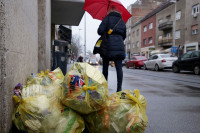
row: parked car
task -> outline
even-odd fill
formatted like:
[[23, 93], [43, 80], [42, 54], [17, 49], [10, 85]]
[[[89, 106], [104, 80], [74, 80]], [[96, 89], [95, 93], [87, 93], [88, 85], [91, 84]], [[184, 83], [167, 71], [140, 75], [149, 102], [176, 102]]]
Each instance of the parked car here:
[[122, 59], [122, 66], [126, 66], [126, 63], [128, 59], [124, 59], [123, 61]]
[[147, 69], [152, 69], [156, 71], [158, 71], [164, 69], [172, 68], [172, 65], [175, 60], [177, 60], [177, 57], [172, 57], [172, 55], [168, 54], [154, 54], [156, 55], [153, 55], [148, 59], [149, 60], [144, 62], [144, 67], [145, 71]]
[[92, 65], [98, 65], [98, 63], [97, 59], [93, 58], [89, 60], [89, 64]]
[[177, 73], [181, 71], [182, 70], [190, 71], [194, 71], [194, 74], [199, 75], [200, 73], [200, 51], [192, 51], [185, 53], [185, 54], [178, 58], [178, 60], [176, 60], [173, 64], [173, 72]]
[[135, 68], [134, 69], [143, 67], [144, 63], [145, 60], [146, 62], [147, 58], [144, 56], [134, 56], [130, 58], [131, 59], [126, 62], [126, 66], [127, 68], [131, 67]]

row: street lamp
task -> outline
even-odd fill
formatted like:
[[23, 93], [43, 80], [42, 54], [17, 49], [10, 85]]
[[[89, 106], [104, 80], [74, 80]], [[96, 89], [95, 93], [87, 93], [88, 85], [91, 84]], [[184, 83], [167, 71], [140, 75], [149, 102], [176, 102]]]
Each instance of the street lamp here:
[[[79, 40], [78, 44], [79, 42], [78, 46], [79, 48], [80, 44], [80, 32], [82, 29], [80, 27], [79, 32], [79, 38], [78, 42]], [[80, 52], [78, 50], [78, 55], [80, 55]]]

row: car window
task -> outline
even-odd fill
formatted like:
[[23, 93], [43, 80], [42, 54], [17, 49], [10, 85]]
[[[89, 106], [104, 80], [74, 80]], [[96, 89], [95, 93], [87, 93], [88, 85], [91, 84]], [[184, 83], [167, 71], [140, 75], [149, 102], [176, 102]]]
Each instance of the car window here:
[[158, 56], [156, 54], [154, 57], [153, 55], [153, 60], [158, 59]]
[[140, 56], [142, 57], [137, 57], [138, 60], [143, 60], [148, 58], [144, 57]]
[[147, 60], [152, 60], [153, 56], [152, 56]]
[[196, 51], [194, 52], [193, 53], [191, 57], [194, 58], [199, 57], [199, 54], [200, 52]]
[[135, 57], [132, 57], [131, 60], [135, 60]]
[[172, 56], [169, 54], [165, 54], [167, 55], [160, 55], [162, 59], [163, 58], [168, 58]]
[[191, 58], [191, 56], [192, 52], [187, 52], [189, 53], [185, 53], [182, 57], [181, 59], [183, 60], [186, 59]]

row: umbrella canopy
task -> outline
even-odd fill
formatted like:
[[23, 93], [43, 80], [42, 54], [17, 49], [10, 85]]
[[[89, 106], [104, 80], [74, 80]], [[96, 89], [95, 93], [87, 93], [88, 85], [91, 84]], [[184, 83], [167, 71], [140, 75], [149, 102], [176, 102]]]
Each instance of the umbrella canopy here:
[[94, 19], [103, 20], [103, 19], [107, 14], [107, 10], [108, 12], [109, 7], [114, 6], [116, 7], [121, 14], [122, 16], [122, 18], [126, 23], [128, 19], [132, 16], [127, 10], [121, 3], [119, 0], [85, 0], [85, 4], [83, 8], [86, 11], [91, 15]]

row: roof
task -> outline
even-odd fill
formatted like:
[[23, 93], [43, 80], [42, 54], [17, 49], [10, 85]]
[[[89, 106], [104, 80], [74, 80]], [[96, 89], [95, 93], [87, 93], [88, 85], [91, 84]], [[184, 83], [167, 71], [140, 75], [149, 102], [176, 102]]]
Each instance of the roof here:
[[143, 22], [149, 18], [153, 16], [157, 13], [161, 11], [171, 5], [175, 3], [173, 3], [169, 1], [168, 1], [162, 4], [152, 11], [145, 16], [135, 23], [134, 23], [132, 27], [134, 27]]

